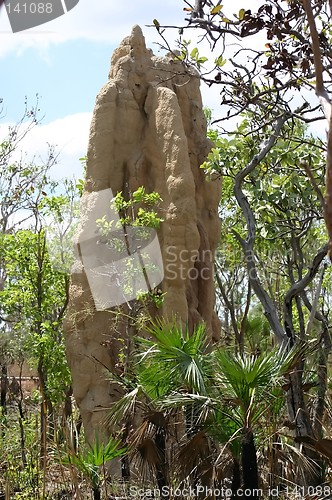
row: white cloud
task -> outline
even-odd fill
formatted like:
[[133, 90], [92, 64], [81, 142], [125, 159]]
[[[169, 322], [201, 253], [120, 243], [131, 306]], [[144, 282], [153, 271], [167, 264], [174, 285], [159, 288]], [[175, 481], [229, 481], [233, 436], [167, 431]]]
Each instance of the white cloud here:
[[43, 137], [45, 143], [51, 136], [52, 142], [55, 146], [55, 151], [59, 153], [58, 162], [56, 166], [51, 169], [52, 176], [57, 179], [74, 176], [77, 178], [82, 177], [83, 172], [81, 163], [78, 159], [86, 155], [87, 149], [89, 132], [92, 113], [79, 113], [67, 116], [63, 118], [53, 121], [41, 128], [40, 136], [35, 138], [38, 140]]
[[[55, 146], [55, 153], [59, 155], [57, 163], [51, 170], [51, 174], [53, 178], [58, 180], [66, 177], [70, 177], [74, 176], [78, 178], [82, 176], [82, 166], [79, 158], [86, 156], [89, 131], [92, 113], [78, 113], [55, 120], [45, 125], [40, 124], [34, 127], [25, 137], [20, 143], [19, 147], [12, 159], [18, 159], [22, 157], [28, 162], [33, 161], [37, 163], [46, 161], [48, 153], [48, 145]], [[1, 136], [4, 137], [8, 129], [9, 123], [5, 123], [1, 125]]]

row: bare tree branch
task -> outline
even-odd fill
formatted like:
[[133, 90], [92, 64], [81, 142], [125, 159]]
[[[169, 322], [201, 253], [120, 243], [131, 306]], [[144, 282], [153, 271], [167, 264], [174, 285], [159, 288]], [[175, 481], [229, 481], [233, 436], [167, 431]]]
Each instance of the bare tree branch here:
[[202, 18], [204, 15], [204, 11], [203, 9], [205, 2], [204, 0], [195, 0], [195, 2], [194, 9], [192, 14], [194, 18]]
[[309, 319], [306, 326], [306, 335], [309, 335], [310, 332], [316, 315], [316, 312], [318, 308], [319, 299], [321, 292], [322, 285], [325, 271], [325, 267], [323, 266], [320, 273], [319, 280], [316, 290], [316, 291], [312, 305], [312, 309], [310, 313]]
[[324, 211], [325, 205], [324, 197], [314, 177], [311, 169], [307, 161], [303, 160], [300, 162], [300, 166], [304, 169], [313, 188], [316, 193], [322, 208]]
[[[317, 96], [323, 95], [326, 93], [324, 85], [323, 76], [323, 71], [322, 54], [320, 48], [320, 44], [319, 37], [312, 9], [310, 0], [303, 0], [303, 4], [306, 14], [309, 26], [312, 43], [312, 49], [314, 58], [314, 62], [316, 77], [316, 92]], [[329, 100], [327, 96], [328, 102]]]
[[264, 288], [259, 278], [255, 261], [254, 250], [253, 251], [256, 232], [256, 226], [254, 214], [246, 196], [243, 192], [242, 186], [245, 179], [259, 164], [266, 156], [274, 146], [285, 123], [291, 117], [287, 113], [279, 117], [275, 125], [274, 130], [270, 137], [263, 145], [259, 153], [252, 159], [250, 163], [235, 176], [234, 191], [235, 196], [245, 218], [247, 227], [247, 236], [245, 240], [238, 235], [234, 230], [233, 233], [240, 243], [243, 249], [247, 266], [249, 278], [253, 289], [264, 309], [265, 314], [276, 337], [278, 343], [286, 342], [287, 338], [286, 334], [279, 319], [275, 305], [267, 292]]
[[245, 332], [246, 322], [249, 312], [251, 301], [251, 284], [249, 280], [248, 285], [247, 292], [245, 309], [244, 310], [240, 325], [240, 342], [241, 354], [243, 354], [244, 344], [244, 336]]
[[227, 294], [220, 277], [218, 273], [218, 272], [215, 273], [216, 277], [217, 283], [224, 301], [226, 306], [228, 309], [231, 317], [231, 321], [234, 332], [236, 339], [236, 340], [240, 345], [240, 335], [234, 311], [234, 304], [228, 299]]
[[309, 283], [313, 280], [317, 273], [321, 264], [327, 253], [329, 247], [329, 243], [326, 243], [318, 252], [315, 256], [310, 266], [308, 271], [304, 277], [298, 281], [294, 283], [288, 291], [285, 296], [284, 303], [284, 310], [285, 324], [291, 329], [291, 322], [292, 302], [293, 298], [297, 296], [302, 294]]

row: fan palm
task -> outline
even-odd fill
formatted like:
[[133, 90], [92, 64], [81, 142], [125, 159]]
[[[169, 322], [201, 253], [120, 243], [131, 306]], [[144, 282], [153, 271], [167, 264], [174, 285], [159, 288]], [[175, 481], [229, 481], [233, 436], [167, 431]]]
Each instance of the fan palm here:
[[[183, 388], [190, 392], [202, 395], [207, 394], [207, 387], [211, 373], [208, 360], [207, 351], [208, 345], [205, 324], [198, 324], [192, 333], [188, 329], [184, 331], [174, 323], [168, 324], [161, 321], [156, 321], [149, 330], [153, 338], [152, 340], [140, 339], [141, 346], [144, 350], [141, 355], [141, 359], [147, 369], [146, 373], [147, 377], [146, 382], [150, 381], [157, 392], [159, 392], [158, 397], [162, 394], [158, 390], [161, 384], [164, 393], [168, 393], [173, 389]], [[158, 377], [154, 376], [158, 373]]]
[[[119, 377], [113, 375], [113, 379], [118, 383], [124, 395], [112, 405], [105, 422], [108, 427], [114, 430], [119, 426], [126, 430], [126, 439], [129, 444], [129, 453], [137, 459], [143, 480], [152, 474], [155, 478], [161, 492], [168, 483], [168, 475], [166, 455], [166, 442], [167, 420], [165, 414], [153, 404], [158, 395], [163, 395], [166, 389], [165, 380], [158, 382], [159, 378], [154, 366], [149, 369], [145, 363], [141, 362], [137, 363], [137, 357], [133, 356], [134, 363], [131, 369], [130, 378], [124, 375]], [[135, 425], [136, 429], [133, 433], [130, 431]], [[151, 382], [155, 380], [155, 385]]]
[[[132, 413], [135, 405], [142, 407], [150, 424], [135, 433], [137, 446], [144, 444], [151, 449], [151, 437], [144, 434], [154, 420], [160, 421], [160, 414], [165, 420], [168, 410], [177, 408], [185, 411], [187, 429], [177, 458], [183, 462], [177, 469], [197, 481], [199, 471], [207, 477], [208, 462], [212, 465], [211, 439], [220, 443], [224, 449], [228, 449], [233, 458], [233, 499], [240, 482], [239, 464], [242, 463], [242, 478], [244, 488], [252, 492], [251, 498], [257, 498], [258, 474], [255, 433], [274, 396], [272, 390], [280, 378], [292, 365], [295, 353], [280, 349], [256, 357], [252, 356], [242, 357], [233, 354], [222, 348], [209, 353], [204, 325], [199, 325], [193, 332], [183, 331], [175, 324], [168, 325], [159, 321], [150, 329], [151, 339], [137, 339], [141, 350], [138, 355], [139, 363], [135, 365], [136, 385], [113, 407], [110, 419]], [[161, 449], [164, 459], [166, 454], [165, 439], [159, 439], [159, 444], [154, 440], [156, 458]]]
[[[211, 377], [205, 352], [207, 346], [205, 329], [204, 325], [199, 325], [190, 336], [188, 331], [183, 332], [174, 323], [169, 325], [160, 321], [154, 323], [149, 332], [154, 339], [137, 338], [138, 352], [133, 358], [134, 362], [131, 368], [131, 377], [116, 377], [117, 382], [121, 385], [124, 396], [112, 406], [107, 419], [107, 424], [111, 427], [120, 424], [128, 426], [133, 420], [133, 415], [139, 413], [142, 417], [142, 421], [135, 433], [131, 435], [131, 450], [136, 451], [136, 455], [140, 457], [140, 464], [144, 470], [153, 471], [158, 485], [160, 489], [168, 483], [168, 476], [166, 458], [166, 441], [167, 411], [156, 404], [172, 392], [181, 388], [191, 393], [202, 394], [207, 394], [207, 386]], [[192, 427], [196, 421], [195, 414], [191, 407], [186, 419], [187, 429], [187, 434], [193, 434]]]
[[258, 486], [258, 476], [257, 457], [254, 436], [254, 432], [273, 399], [272, 389], [283, 375], [289, 368], [294, 357], [294, 353], [286, 353], [285, 348], [262, 354], [258, 357], [251, 356], [243, 357], [237, 356], [221, 347], [211, 354], [202, 354], [206, 359], [201, 359], [200, 366], [208, 369], [200, 373], [204, 381], [202, 394], [191, 392], [175, 391], [164, 398], [161, 404], [166, 408], [184, 406], [188, 408], [195, 408], [195, 414], [196, 422], [221, 443], [228, 446], [232, 453], [233, 459], [233, 497], [236, 498], [236, 491], [239, 485], [239, 476], [238, 461], [240, 448], [242, 467], [243, 485], [246, 490], [253, 492], [251, 498], [256, 498]]
[[101, 496], [100, 487], [103, 475], [102, 470], [107, 462], [124, 455], [126, 449], [122, 447], [120, 441], [115, 440], [113, 437], [110, 437], [107, 443], [100, 442], [97, 435], [93, 444], [88, 443], [84, 449], [78, 452], [74, 452], [64, 457], [62, 463], [66, 465], [73, 465], [77, 467], [89, 481], [92, 487], [94, 500], [100, 500]]
[[215, 362], [216, 370], [215, 379], [219, 389], [225, 399], [234, 407], [228, 418], [239, 423], [242, 434], [241, 452], [243, 483], [244, 488], [251, 492], [251, 498], [257, 498], [258, 492], [258, 476], [257, 457], [254, 436], [254, 430], [263, 415], [267, 410], [273, 396], [272, 391], [280, 378], [287, 370], [293, 358], [293, 353], [288, 353], [283, 348], [259, 355], [259, 357], [249, 356], [243, 358], [221, 349], [215, 351]]

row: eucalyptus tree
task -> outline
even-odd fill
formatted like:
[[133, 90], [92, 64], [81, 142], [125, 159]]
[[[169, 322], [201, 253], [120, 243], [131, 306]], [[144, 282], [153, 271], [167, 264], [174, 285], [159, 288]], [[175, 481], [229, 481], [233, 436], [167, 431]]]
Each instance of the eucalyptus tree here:
[[[16, 124], [9, 126], [5, 132], [1, 131], [2, 135], [0, 146], [0, 243], [1, 247], [0, 258], [0, 291], [5, 289], [7, 278], [7, 270], [4, 256], [5, 240], [8, 235], [13, 234], [21, 226], [27, 223], [33, 216], [39, 201], [44, 197], [48, 178], [47, 174], [52, 165], [56, 162], [56, 156], [53, 148], [49, 147], [46, 158], [37, 162], [33, 159], [27, 161], [24, 153], [20, 151], [22, 142], [39, 122], [38, 95], [35, 105], [30, 107], [26, 99], [24, 113], [21, 118]], [[17, 361], [22, 359], [22, 345], [19, 334], [14, 328], [17, 311], [12, 310], [10, 316], [6, 314], [1, 300], [0, 305], [0, 320], [1, 340], [0, 353], [1, 375], [1, 403], [2, 411], [6, 412], [6, 404], [8, 384], [7, 371], [7, 366], [15, 356]]]
[[[184, 1], [185, 20], [181, 26], [163, 26], [162, 20], [154, 20], [154, 25], [161, 37], [163, 46], [167, 45], [167, 29], [179, 29], [179, 51], [172, 54], [187, 64], [195, 65], [202, 80], [209, 85], [219, 88], [221, 109], [218, 117], [219, 135], [229, 133], [236, 122], [233, 147], [227, 147], [228, 162], [231, 179], [228, 188], [237, 207], [238, 225], [232, 232], [235, 247], [239, 247], [245, 262], [245, 269], [238, 262], [235, 267], [240, 273], [243, 306], [230, 320], [239, 349], [243, 351], [244, 326], [249, 313], [250, 305], [260, 301], [274, 337], [274, 341], [291, 345], [317, 331], [311, 329], [315, 319], [322, 325], [318, 328], [318, 341], [324, 370], [316, 370], [320, 386], [318, 407], [322, 408], [326, 391], [326, 357], [329, 351], [328, 317], [319, 293], [324, 277], [323, 263], [328, 251], [331, 238], [331, 132], [326, 142], [315, 143], [316, 151], [306, 152], [306, 139], [300, 129], [299, 123], [313, 123], [330, 117], [330, 99], [331, 81], [329, 74], [331, 63], [330, 41], [331, 31], [328, 2], [269, 1], [246, 6], [234, 14], [233, 6], [210, 0]], [[290, 377], [291, 386], [287, 394], [290, 423], [295, 424], [294, 435], [297, 440], [315, 439], [315, 431], [321, 427], [314, 419], [310, 420], [303, 391], [303, 359]], [[221, 297], [229, 312], [233, 303], [231, 283], [221, 281], [219, 285]], [[210, 45], [208, 57], [204, 48], [191, 46], [189, 34], [192, 30]], [[210, 163], [219, 163], [219, 174], [230, 175], [222, 164], [227, 158], [218, 158], [218, 151], [216, 161], [210, 157]], [[266, 241], [274, 243], [275, 253], [266, 260]], [[247, 118], [245, 130], [241, 130], [238, 121], [244, 112]], [[324, 217], [328, 233], [325, 242], [321, 222]], [[319, 190], [322, 184], [326, 169], [326, 192]], [[319, 483], [319, 468], [315, 477], [308, 479], [312, 483]], [[315, 91], [322, 106], [311, 102]], [[268, 175], [271, 162], [275, 166], [273, 179]], [[298, 146], [293, 142], [294, 131]], [[280, 283], [285, 288], [276, 290]], [[227, 218], [227, 210], [221, 215]], [[278, 280], [271, 279], [274, 273]]]
[[20, 337], [20, 343], [24, 359], [37, 369], [40, 393], [41, 423], [41, 453], [44, 458], [46, 450], [46, 432], [48, 425], [54, 418], [53, 406], [63, 401], [66, 391], [70, 385], [70, 378], [65, 356], [62, 334], [62, 320], [68, 300], [68, 275], [54, 268], [50, 259], [45, 230], [40, 221], [36, 220], [33, 228], [19, 229], [12, 233], [4, 235], [2, 239], [2, 253], [6, 268], [6, 280], [4, 288], [0, 294], [2, 310], [5, 317], [11, 321], [11, 330], [15, 333], [14, 338]]
[[[304, 436], [322, 437], [322, 415], [326, 399], [327, 375], [327, 357], [330, 351], [328, 327], [329, 319], [330, 288], [326, 280], [330, 273], [326, 258], [328, 247], [325, 234], [323, 217], [324, 201], [320, 187], [323, 183], [325, 170], [324, 154], [326, 149], [323, 141], [309, 133], [302, 122], [295, 120], [285, 125], [273, 145], [261, 161], [255, 161], [259, 155], [261, 141], [270, 134], [268, 128], [264, 131], [256, 130], [252, 120], [252, 113], [247, 113], [234, 132], [223, 138], [216, 130], [209, 133], [215, 145], [203, 167], [209, 175], [216, 174], [222, 176], [226, 189], [223, 190], [220, 211], [223, 220], [220, 251], [221, 259], [217, 254], [217, 283], [221, 292], [221, 300], [230, 312], [235, 339], [242, 353], [246, 340], [243, 334], [250, 324], [249, 319], [259, 299], [276, 340], [283, 342], [286, 334], [291, 344], [314, 337], [317, 341], [320, 361], [315, 368], [318, 388], [316, 402], [309, 417], [302, 386], [307, 383], [304, 359], [299, 364], [295, 373], [290, 376], [292, 385], [287, 397], [290, 422], [298, 421], [295, 436], [301, 440]], [[245, 299], [246, 305], [241, 316], [235, 310], [232, 295], [226, 293], [228, 283], [241, 272], [249, 291]], [[320, 297], [321, 285], [326, 274], [324, 296]], [[272, 342], [266, 334], [265, 350]], [[256, 347], [262, 350], [262, 338]]]
[[[74, 182], [65, 180], [61, 185], [51, 180], [49, 175], [50, 169], [58, 159], [51, 147], [45, 161], [26, 161], [25, 155], [19, 151], [22, 141], [39, 122], [38, 115], [39, 110], [37, 106], [32, 109], [26, 108], [23, 118], [19, 123], [9, 129], [7, 136], [0, 145], [0, 208], [1, 212], [0, 253], [0, 327], [2, 332], [1, 343], [1, 361], [3, 374], [7, 375], [7, 363], [12, 362], [22, 364], [26, 360], [37, 370], [41, 399], [40, 403], [41, 415], [41, 456], [46, 458], [46, 430], [54, 415], [53, 406], [63, 401], [65, 392], [70, 385], [70, 378], [65, 356], [62, 334], [62, 321], [68, 301], [69, 278], [68, 273], [70, 264], [66, 256], [68, 249], [55, 244], [55, 232], [59, 240], [63, 242], [72, 234], [78, 194]], [[1, 404], [5, 408], [7, 398], [6, 391], [8, 384], [4, 375], [2, 379]], [[22, 398], [19, 402], [20, 423], [24, 417]], [[46, 226], [54, 232], [46, 237]], [[24, 432], [23, 425], [20, 433]]]
[[[239, 184], [239, 179], [258, 150], [260, 142], [265, 135], [252, 129], [251, 115], [249, 113], [233, 133], [224, 138], [215, 130], [208, 134], [216, 143], [203, 166], [208, 175], [215, 174], [222, 176], [224, 185], [220, 207], [220, 214], [223, 221], [222, 228], [220, 252], [217, 256], [218, 268], [225, 274], [230, 274], [233, 269], [243, 268], [242, 255], [251, 250], [247, 260], [247, 278], [259, 299], [263, 302], [265, 289], [273, 301], [265, 306], [265, 313], [269, 312], [267, 306], [275, 307], [277, 320], [284, 317], [289, 335], [294, 339], [293, 313], [290, 306], [294, 296], [291, 291], [287, 296], [288, 289], [303, 278], [305, 269], [311, 266], [311, 262], [315, 259], [316, 264], [307, 280], [297, 290], [298, 296], [311, 284], [327, 252], [324, 230], [322, 201], [323, 195], [320, 188], [324, 178], [324, 145], [321, 140], [308, 133], [301, 122], [296, 121], [285, 127], [274, 146], [260, 164], [248, 171]], [[300, 338], [305, 339], [305, 318], [301, 312], [301, 304], [297, 302], [297, 316], [296, 324]], [[276, 332], [280, 331], [271, 318], [272, 312], [269, 318], [272, 331]], [[309, 167], [310, 177], [305, 172]]]

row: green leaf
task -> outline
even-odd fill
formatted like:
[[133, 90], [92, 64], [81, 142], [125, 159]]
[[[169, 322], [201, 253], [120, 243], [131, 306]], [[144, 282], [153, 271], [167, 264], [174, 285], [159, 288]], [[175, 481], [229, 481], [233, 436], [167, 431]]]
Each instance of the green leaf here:
[[225, 60], [221, 54], [218, 58], [216, 58], [214, 62], [216, 66], [221, 67], [225, 65], [227, 61], [226, 58]]
[[155, 20], [154, 18], [153, 23], [155, 26], [158, 32], [160, 29], [160, 24], [156, 18]]
[[240, 21], [241, 19], [241, 22], [244, 18], [245, 14], [245, 8], [244, 10], [243, 8], [239, 10], [238, 17]]
[[190, 52], [190, 56], [192, 60], [193, 59], [197, 58], [198, 54], [198, 48], [196, 47]]
[[221, 5], [216, 5], [211, 11], [211, 15], [215, 15], [215, 14], [219, 13], [223, 6]]

